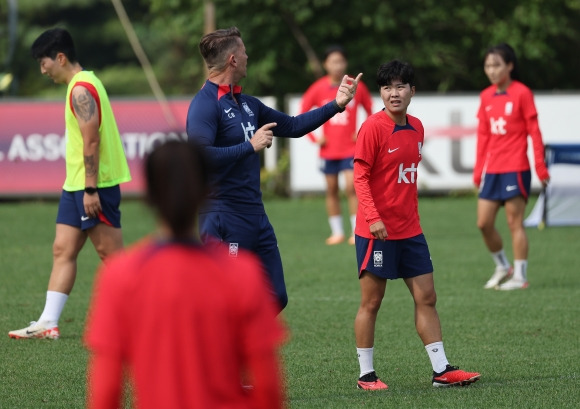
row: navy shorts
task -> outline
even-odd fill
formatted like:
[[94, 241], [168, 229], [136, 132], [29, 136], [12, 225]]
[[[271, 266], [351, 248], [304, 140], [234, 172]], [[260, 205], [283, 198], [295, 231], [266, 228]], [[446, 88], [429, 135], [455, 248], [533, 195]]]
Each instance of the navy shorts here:
[[57, 216], [56, 223], [60, 224], [64, 224], [79, 228], [84, 231], [93, 227], [101, 222], [116, 228], [121, 228], [120, 220], [121, 216], [120, 207], [121, 195], [119, 185], [111, 187], [98, 189], [98, 193], [102, 210], [97, 218], [89, 218], [84, 211], [83, 198], [85, 191], [77, 191], [71, 192], [63, 190], [60, 199]]
[[349, 158], [332, 160], [321, 159], [320, 170], [325, 174], [337, 174], [341, 172], [347, 170], [353, 170], [354, 166], [354, 156]]
[[221, 212], [209, 212], [199, 214], [200, 237], [205, 244], [209, 244], [213, 241], [218, 241], [226, 244], [226, 249], [231, 257], [236, 257], [238, 248], [249, 250], [259, 257], [268, 276], [274, 293], [282, 309], [287, 305], [288, 301], [281, 258], [276, 237], [272, 226], [266, 214], [248, 214]]
[[529, 196], [531, 181], [531, 170], [526, 171], [495, 174], [485, 174], [480, 187], [479, 198], [494, 201], [499, 201], [503, 204], [506, 200], [522, 195], [527, 202]]
[[410, 278], [421, 275], [428, 274], [433, 272], [433, 266], [427, 243], [423, 234], [418, 235], [407, 239], [393, 240], [384, 240], [369, 239], [356, 235], [355, 240], [359, 279], [363, 271], [367, 271], [381, 278], [387, 279]]

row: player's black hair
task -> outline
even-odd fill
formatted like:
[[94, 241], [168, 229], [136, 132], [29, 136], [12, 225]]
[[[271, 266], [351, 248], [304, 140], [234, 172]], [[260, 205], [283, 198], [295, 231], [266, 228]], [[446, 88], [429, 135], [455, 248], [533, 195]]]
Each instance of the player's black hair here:
[[189, 239], [193, 233], [199, 208], [205, 199], [209, 191], [209, 178], [208, 163], [200, 147], [194, 144], [183, 141], [171, 140], [156, 147], [147, 157], [145, 161], [146, 196], [148, 203], [171, 230], [175, 239]]
[[413, 67], [408, 63], [398, 60], [393, 60], [378, 67], [376, 81], [379, 88], [390, 84], [394, 81], [399, 80], [404, 84], [408, 83], [411, 87], [415, 85], [415, 76]]
[[48, 57], [54, 60], [58, 53], [63, 53], [71, 63], [77, 62], [77, 58], [74, 43], [72, 37], [68, 31], [62, 28], [53, 28], [42, 33], [34, 42], [31, 47], [32, 57], [37, 60], [46, 57]]
[[234, 50], [238, 45], [238, 38], [241, 38], [241, 33], [236, 26], [225, 29], [219, 29], [213, 32], [207, 34], [200, 39], [199, 48], [200, 52], [209, 70], [216, 69], [221, 70], [225, 62], [225, 57]]
[[342, 55], [344, 59], [348, 60], [348, 56], [346, 51], [342, 46], [338, 45], [334, 44], [336, 45], [331, 45], [326, 48], [324, 53], [323, 56], [323, 61], [326, 61], [330, 54], [337, 52], [341, 54]]
[[492, 54], [496, 54], [500, 56], [506, 64], [513, 63], [513, 68], [510, 73], [510, 78], [516, 80], [520, 80], [519, 67], [515, 51], [509, 44], [505, 43], [500, 43], [500, 44], [490, 47], [486, 51], [484, 57], [484, 62], [488, 55]]

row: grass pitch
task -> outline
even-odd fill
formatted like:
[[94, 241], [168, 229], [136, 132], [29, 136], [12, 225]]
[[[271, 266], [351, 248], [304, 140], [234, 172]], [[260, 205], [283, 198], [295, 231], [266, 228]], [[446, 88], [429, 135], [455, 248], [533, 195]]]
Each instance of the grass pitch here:
[[[328, 231], [323, 198], [266, 202], [267, 212], [276, 230], [283, 259], [290, 302], [283, 314], [291, 335], [283, 350], [289, 408], [373, 408], [396, 407], [421, 408], [569, 408], [578, 407], [580, 396], [579, 366], [580, 360], [580, 227], [565, 227], [527, 230], [530, 243], [529, 270], [530, 287], [524, 291], [502, 292], [482, 289], [494, 269], [475, 224], [476, 199], [472, 197], [449, 198], [420, 198], [421, 220], [435, 266], [435, 279], [446, 352], [451, 363], [467, 370], [482, 372], [481, 380], [466, 388], [436, 389], [430, 385], [431, 367], [426, 353], [414, 329], [412, 300], [403, 282], [399, 280], [389, 282], [376, 327], [375, 370], [389, 386], [389, 391], [368, 392], [355, 389], [358, 370], [352, 323], [358, 307], [359, 297], [354, 248], [347, 244], [324, 246]], [[52, 202], [0, 203], [0, 327], [5, 335], [0, 334], [0, 408], [79, 408], [84, 406], [87, 353], [82, 344], [82, 333], [98, 259], [90, 243], [81, 251], [77, 281], [61, 318], [61, 337], [58, 341], [12, 340], [6, 335], [9, 330], [24, 327], [42, 312], [51, 264], [51, 248], [57, 204]], [[122, 206], [125, 241], [129, 244], [153, 230], [153, 220], [139, 202], [127, 200]], [[499, 213], [498, 226], [505, 240], [507, 254], [512, 256], [504, 212]]]

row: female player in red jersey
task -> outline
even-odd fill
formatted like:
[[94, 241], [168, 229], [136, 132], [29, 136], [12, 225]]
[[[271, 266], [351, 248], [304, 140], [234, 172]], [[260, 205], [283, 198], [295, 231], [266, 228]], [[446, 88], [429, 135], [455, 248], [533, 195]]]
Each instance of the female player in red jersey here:
[[[357, 387], [364, 390], [384, 390], [389, 387], [377, 377], [373, 361], [374, 353], [375, 330], [378, 313], [386, 293], [387, 280], [403, 279], [413, 299], [414, 305], [415, 326], [431, 362], [433, 371], [432, 382], [433, 387], [466, 386], [481, 378], [478, 372], [467, 372], [449, 364], [443, 345], [441, 326], [436, 307], [437, 296], [434, 288], [433, 265], [427, 243], [421, 227], [418, 206], [417, 174], [424, 140], [424, 130], [421, 120], [406, 113], [415, 91], [414, 69], [410, 64], [395, 60], [380, 66], [377, 72], [377, 83], [384, 108], [371, 116], [361, 126], [356, 144], [354, 168], [354, 183], [359, 203], [355, 232], [355, 241], [361, 299], [354, 325], [356, 346], [360, 369]], [[390, 342], [404, 342], [399, 339]]]
[[[544, 186], [549, 182], [549, 175], [544, 159], [544, 147], [538, 121], [538, 117], [531, 90], [519, 81], [517, 58], [513, 49], [507, 44], [503, 43], [487, 49], [484, 60], [484, 71], [492, 85], [480, 93], [481, 102], [478, 114], [477, 153], [473, 176], [473, 181], [479, 189], [479, 197], [477, 209], [477, 226], [481, 230], [485, 244], [490, 252], [496, 265], [495, 272], [483, 287], [504, 290], [524, 289], [528, 286], [527, 271], [528, 241], [523, 223], [525, 210], [530, 190], [531, 176], [530, 165], [527, 154], [528, 146], [527, 138], [529, 134], [532, 139], [536, 174]], [[511, 233], [514, 262], [513, 269], [510, 264], [503, 249], [502, 239], [495, 227], [495, 219], [501, 206], [505, 206], [506, 218]]]
[[[283, 336], [283, 330], [276, 317], [277, 307], [258, 259], [254, 256], [240, 251], [237, 257], [229, 257], [224, 253], [204, 248], [194, 237], [197, 211], [208, 189], [208, 171], [198, 148], [185, 142], [172, 141], [160, 146], [146, 160], [147, 198], [158, 219], [158, 234], [110, 258], [102, 268], [98, 277], [85, 340], [92, 354], [89, 364], [88, 408], [119, 408], [124, 369], [131, 382], [136, 408], [280, 408], [284, 405], [277, 350]], [[251, 382], [253, 389], [243, 387], [243, 381]]]
[[[356, 94], [350, 103], [346, 107], [345, 111], [336, 115], [322, 125], [321, 136], [317, 138], [311, 133], [307, 135], [320, 146], [321, 170], [324, 174], [326, 183], [326, 207], [331, 234], [326, 240], [326, 245], [333, 245], [341, 243], [345, 239], [339, 193], [339, 172], [344, 175], [344, 192], [347, 199], [350, 217], [351, 236], [348, 240], [350, 244], [354, 244], [354, 229], [356, 221], [357, 201], [353, 183], [353, 160], [356, 143], [357, 125], [357, 114], [359, 106], [363, 107], [368, 117], [372, 112], [372, 101], [370, 92], [363, 82], [359, 82]], [[348, 63], [346, 51], [338, 45], [327, 47], [324, 56], [324, 65], [327, 75], [314, 82], [306, 91], [302, 99], [301, 112], [306, 112], [315, 107], [320, 107], [333, 100], [344, 76], [348, 67]]]

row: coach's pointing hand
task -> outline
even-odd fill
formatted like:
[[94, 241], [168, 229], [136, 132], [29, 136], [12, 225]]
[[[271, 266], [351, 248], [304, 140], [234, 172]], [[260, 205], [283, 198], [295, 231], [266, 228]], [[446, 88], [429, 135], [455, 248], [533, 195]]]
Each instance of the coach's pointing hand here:
[[259, 152], [265, 148], [269, 148], [272, 144], [273, 135], [273, 131], [271, 129], [277, 126], [277, 123], [268, 123], [261, 127], [253, 136], [250, 140], [255, 152]]
[[349, 75], [344, 76], [338, 90], [336, 97], [336, 101], [338, 105], [341, 109], [345, 108], [348, 103], [352, 100], [356, 92], [357, 87], [360, 80], [363, 74], [359, 73], [356, 79], [348, 76]]

